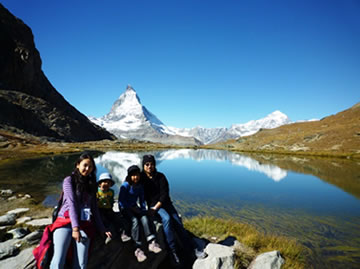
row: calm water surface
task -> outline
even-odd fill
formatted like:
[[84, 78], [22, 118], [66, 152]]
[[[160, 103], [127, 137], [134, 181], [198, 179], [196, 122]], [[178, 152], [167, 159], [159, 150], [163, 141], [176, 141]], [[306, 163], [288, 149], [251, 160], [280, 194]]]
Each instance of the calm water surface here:
[[[360, 162], [337, 159], [312, 159], [287, 156], [252, 155], [246, 156], [224, 151], [208, 150], [169, 150], [171, 151], [149, 152], [157, 157], [157, 169], [165, 174], [169, 180], [171, 195], [178, 209], [183, 216], [211, 215], [226, 218], [234, 218], [254, 225], [263, 232], [294, 237], [311, 251], [309, 262], [317, 268], [360, 268]], [[69, 155], [56, 157], [22, 161], [0, 166], [0, 180], [2, 187], [24, 192], [30, 192], [46, 204], [52, 204], [60, 192], [62, 179], [72, 171], [77, 155]], [[113, 174], [117, 185], [113, 187], [116, 193], [126, 175], [126, 169], [133, 164], [140, 165], [142, 156], [146, 153], [108, 152], [101, 155], [96, 155], [98, 174], [106, 170]]]

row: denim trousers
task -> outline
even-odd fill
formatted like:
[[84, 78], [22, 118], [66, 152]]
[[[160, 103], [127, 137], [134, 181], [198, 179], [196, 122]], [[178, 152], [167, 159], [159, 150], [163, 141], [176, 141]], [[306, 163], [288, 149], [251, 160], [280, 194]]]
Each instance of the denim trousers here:
[[179, 216], [176, 210], [172, 204], [164, 208], [160, 208], [157, 212], [161, 219], [166, 240], [171, 251], [176, 251], [175, 232], [176, 232], [178, 236], [182, 243], [186, 247], [194, 248], [194, 243], [185, 229]]
[[76, 242], [72, 237], [72, 230], [71, 225], [67, 225], [67, 226], [55, 229], [53, 236], [54, 252], [52, 260], [51, 259], [50, 269], [58, 269], [64, 268], [66, 260], [67, 253], [71, 243], [73, 246], [73, 264], [72, 268], [75, 269], [82, 268], [80, 269], [85, 269], [87, 265], [88, 257], [88, 252], [90, 244], [90, 239], [83, 230], [80, 230], [81, 238], [81, 242]]
[[141, 222], [143, 229], [147, 242], [148, 242], [155, 238], [155, 236], [153, 233], [151, 228], [147, 217], [145, 213], [143, 212], [139, 214], [135, 214], [131, 209], [125, 209], [124, 212], [125, 217], [129, 219], [132, 225], [131, 226], [131, 234], [132, 238], [135, 242], [136, 246], [139, 247], [142, 245], [140, 237], [140, 230], [139, 221]]

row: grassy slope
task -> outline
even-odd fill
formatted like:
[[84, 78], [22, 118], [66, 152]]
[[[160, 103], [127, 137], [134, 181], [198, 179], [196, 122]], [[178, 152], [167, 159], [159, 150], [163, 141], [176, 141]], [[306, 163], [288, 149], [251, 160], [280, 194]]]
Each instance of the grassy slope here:
[[249, 152], [262, 152], [326, 156], [331, 156], [360, 158], [360, 102], [352, 107], [335, 115], [329, 116], [319, 121], [296, 123], [286, 125], [273, 129], [264, 129], [253, 135], [212, 145], [208, 145], [207, 148], [213, 148]]

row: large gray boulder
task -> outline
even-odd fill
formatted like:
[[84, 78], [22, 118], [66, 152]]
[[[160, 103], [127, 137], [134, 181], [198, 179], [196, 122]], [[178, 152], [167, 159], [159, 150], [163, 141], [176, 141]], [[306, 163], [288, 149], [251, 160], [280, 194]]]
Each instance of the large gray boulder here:
[[208, 255], [208, 257], [204, 259], [197, 259], [193, 265], [193, 269], [232, 269], [234, 268], [234, 264], [235, 256], [234, 249], [231, 247], [219, 244], [210, 243], [206, 246], [205, 251]]
[[280, 252], [275, 250], [270, 252], [263, 253], [259, 255], [253, 260], [248, 268], [249, 269], [280, 269], [283, 263], [285, 262], [283, 258], [281, 257]]

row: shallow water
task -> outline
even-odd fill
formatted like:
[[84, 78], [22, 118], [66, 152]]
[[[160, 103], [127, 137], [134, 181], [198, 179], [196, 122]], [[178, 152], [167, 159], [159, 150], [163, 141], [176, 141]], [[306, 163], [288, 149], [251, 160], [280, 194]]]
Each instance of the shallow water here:
[[[247, 156], [224, 151], [210, 150], [170, 150], [166, 151], [150, 152], [156, 156], [158, 170], [165, 173], [169, 181], [171, 196], [180, 213], [184, 216], [209, 215], [226, 218], [231, 217], [255, 225], [259, 230], [269, 233], [289, 236], [295, 238], [311, 250], [310, 262], [317, 268], [358, 268], [360, 263], [360, 162], [340, 159], [311, 159], [303, 157], [264, 155], [251, 155]], [[10, 188], [17, 191], [30, 193], [46, 204], [53, 204], [60, 192], [62, 179], [72, 171], [77, 154], [56, 157], [19, 161], [6, 165], [0, 166], [0, 181], [2, 188]], [[113, 188], [117, 192], [129, 166], [133, 164], [140, 165], [142, 156], [146, 153], [109, 152], [95, 157], [99, 173], [108, 170], [114, 177], [116, 184]]]

